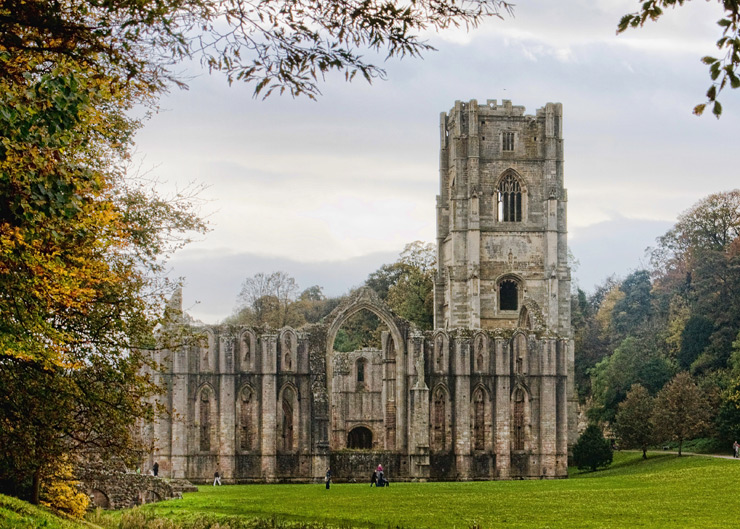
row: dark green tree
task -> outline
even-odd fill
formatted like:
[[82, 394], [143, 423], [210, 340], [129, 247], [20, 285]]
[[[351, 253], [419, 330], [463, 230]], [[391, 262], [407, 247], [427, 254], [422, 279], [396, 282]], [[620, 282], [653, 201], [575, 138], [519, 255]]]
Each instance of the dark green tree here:
[[628, 391], [634, 384], [640, 384], [653, 394], [660, 390], [673, 374], [673, 369], [669, 361], [659, 353], [656, 337], [647, 336], [642, 338], [628, 337], [619, 346], [612, 355], [599, 362], [592, 371], [592, 384], [594, 400], [600, 408], [599, 413], [601, 420], [612, 421], [615, 416], [619, 403], [625, 399]]
[[576, 443], [573, 447], [573, 463], [581, 470], [588, 470], [595, 471], [600, 468], [608, 467], [612, 463], [613, 457], [612, 449], [610, 443], [605, 439], [601, 430], [597, 424], [590, 424], [581, 435]]
[[652, 314], [652, 300], [651, 291], [652, 287], [649, 273], [645, 270], [639, 270], [632, 273], [621, 283], [620, 289], [625, 295], [616, 302], [612, 311], [612, 327], [616, 341], [621, 341], [629, 335], [636, 335], [642, 327], [649, 325]]
[[681, 344], [677, 359], [681, 368], [685, 370], [689, 369], [694, 361], [698, 358], [710, 343], [710, 338], [714, 330], [712, 322], [706, 316], [694, 315], [689, 318], [681, 334]]

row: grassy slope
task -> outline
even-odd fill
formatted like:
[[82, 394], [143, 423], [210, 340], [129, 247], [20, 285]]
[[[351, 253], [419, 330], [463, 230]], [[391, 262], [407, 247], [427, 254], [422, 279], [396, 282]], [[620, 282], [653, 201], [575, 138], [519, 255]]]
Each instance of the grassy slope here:
[[371, 525], [414, 528], [440, 527], [466, 529], [475, 524], [485, 528], [505, 526], [514, 528], [635, 527], [733, 527], [737, 522], [737, 506], [733, 498], [740, 479], [740, 462], [699, 457], [685, 457], [655, 453], [644, 463], [636, 453], [617, 453], [611, 469], [591, 474], [575, 473], [567, 480], [449, 483], [395, 483], [387, 489], [370, 489], [367, 484], [334, 484], [329, 492], [321, 485], [294, 485], [201, 487], [198, 494], [187, 494], [184, 499], [145, 506], [146, 511], [181, 521], [189, 520], [196, 514], [208, 513], [224, 517], [239, 516], [267, 518], [276, 513], [282, 519], [325, 522], [332, 525]]
[[[184, 499], [151, 504], [133, 512], [187, 522], [202, 518], [197, 527], [211, 526], [205, 519], [219, 520], [254, 518], [270, 519], [274, 515], [283, 520], [326, 523], [334, 527], [367, 526], [421, 528], [434, 527], [467, 529], [474, 525], [484, 529], [492, 528], [671, 527], [727, 528], [737, 526], [736, 488], [740, 480], [740, 461], [702, 457], [685, 457], [656, 453], [643, 463], [638, 453], [617, 453], [612, 468], [595, 473], [575, 473], [567, 480], [451, 483], [395, 483], [387, 489], [371, 489], [365, 484], [336, 484], [327, 492], [322, 485], [293, 485], [201, 487], [198, 493], [186, 494]], [[89, 529], [97, 526], [59, 519], [48, 512], [0, 494], [0, 529], [33, 528], [60, 529]], [[120, 511], [103, 515], [106, 527], [117, 526], [122, 516]]]
[[17, 499], [6, 496], [0, 494], [0, 529], [34, 529], [38, 528], [51, 529], [89, 529], [98, 527], [84, 522], [69, 521], [56, 516], [49, 511]]

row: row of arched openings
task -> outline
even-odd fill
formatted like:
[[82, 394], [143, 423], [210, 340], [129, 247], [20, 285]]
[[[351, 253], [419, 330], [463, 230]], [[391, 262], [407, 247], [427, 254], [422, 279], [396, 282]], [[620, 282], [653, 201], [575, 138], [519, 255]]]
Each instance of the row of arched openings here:
[[[430, 447], [433, 452], [444, 452], [452, 449], [451, 404], [448, 391], [444, 386], [440, 385], [433, 391], [431, 411], [431, 430]], [[476, 451], [486, 451], [492, 432], [492, 413], [489, 395], [484, 388], [479, 387], [474, 390], [471, 401], [471, 420], [472, 448]], [[526, 445], [527, 423], [526, 409], [527, 397], [526, 391], [522, 387], [517, 387], [512, 394], [511, 417], [511, 450], [516, 451], [524, 451]]]
[[[298, 348], [298, 340], [293, 330], [286, 330], [279, 336], [279, 358], [278, 367], [279, 371], [289, 372], [294, 371], [296, 355]], [[249, 330], [240, 335], [238, 348], [235, 352], [238, 362], [238, 368], [244, 372], [250, 372], [255, 370], [255, 354], [257, 347], [257, 337]], [[216, 371], [215, 353], [216, 349], [216, 335], [208, 329], [205, 333], [205, 343], [200, 349], [199, 367], [201, 372]]]
[[[511, 356], [513, 371], [516, 374], [525, 374], [527, 370], [527, 338], [524, 333], [518, 332], [509, 342], [509, 352]], [[433, 371], [437, 374], [445, 374], [449, 368], [449, 339], [446, 334], [440, 333], [434, 338], [433, 347]], [[473, 368], [475, 372], [482, 373], [488, 372], [489, 368], [490, 356], [488, 348], [488, 341], [481, 333], [473, 340]]]
[[[256, 450], [259, 445], [259, 403], [252, 388], [244, 387], [239, 393], [236, 412], [237, 418], [236, 431], [237, 435], [236, 444], [239, 450], [245, 452]], [[288, 384], [281, 392], [278, 405], [277, 438], [278, 451], [291, 452], [297, 448], [297, 437], [298, 409], [297, 394], [294, 388]], [[216, 426], [217, 406], [215, 395], [211, 387], [205, 386], [199, 391], [199, 397], [196, 401], [196, 415], [198, 422], [197, 427], [199, 452], [209, 452], [214, 448]]]

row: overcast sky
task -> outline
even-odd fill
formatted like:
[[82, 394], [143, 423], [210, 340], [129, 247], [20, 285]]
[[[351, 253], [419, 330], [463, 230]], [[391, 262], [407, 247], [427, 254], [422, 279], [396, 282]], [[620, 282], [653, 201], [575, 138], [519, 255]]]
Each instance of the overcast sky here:
[[212, 231], [172, 259], [172, 275], [185, 277], [184, 304], [189, 313], [206, 322], [216, 322], [231, 313], [242, 281], [257, 272], [283, 270], [296, 277], [302, 289], [318, 283], [327, 295], [338, 295], [361, 283], [381, 264], [394, 261], [405, 244], [414, 240], [435, 241], [435, 196], [438, 190], [439, 115], [459, 100], [509, 99], [532, 114], [549, 101], [564, 105], [565, 171], [571, 249], [580, 263], [574, 277], [587, 292], [611, 274], [623, 276], [645, 263], [644, 250], [672, 225], [678, 214], [709, 193], [738, 188], [736, 131], [740, 114], [740, 93], [723, 93], [724, 117], [694, 117], [691, 112], [710, 84], [701, 56], [717, 53], [713, 43], [719, 38], [717, 3], [691, 2], [650, 25], [616, 37], [615, 28], [621, 16], [638, 8], [639, 2], [628, 0], [520, 0], [513, 19], [492, 20], [470, 33], [455, 31], [428, 37], [439, 50], [419, 59], [386, 62], [388, 81], [346, 83], [338, 76], [328, 77], [318, 101], [280, 97], [255, 101], [252, 85], [227, 85], [224, 78], [189, 69], [190, 91], [174, 91], [162, 100], [162, 111], [151, 119], [138, 136], [137, 147], [143, 165], [165, 182], [162, 189], [198, 182], [206, 184], [202, 212], [210, 218]]

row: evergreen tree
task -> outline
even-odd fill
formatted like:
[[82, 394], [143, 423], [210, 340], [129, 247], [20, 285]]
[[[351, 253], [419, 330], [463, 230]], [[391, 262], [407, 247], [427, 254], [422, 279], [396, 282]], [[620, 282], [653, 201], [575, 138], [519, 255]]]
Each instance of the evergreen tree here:
[[573, 463], [581, 470], [588, 470], [595, 471], [599, 468], [603, 468], [607, 467], [611, 464], [613, 457], [612, 449], [609, 442], [604, 438], [601, 429], [595, 424], [590, 424], [581, 435], [576, 443], [573, 447]]

